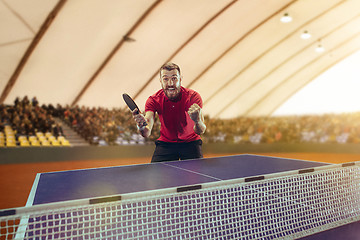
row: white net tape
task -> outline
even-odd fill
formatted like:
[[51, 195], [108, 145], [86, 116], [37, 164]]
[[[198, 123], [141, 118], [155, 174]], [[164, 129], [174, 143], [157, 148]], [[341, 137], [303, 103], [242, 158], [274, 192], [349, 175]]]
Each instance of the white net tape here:
[[17, 238], [22, 239], [230, 239], [294, 239], [360, 220], [360, 166], [355, 164], [348, 167], [335, 167], [317, 169], [313, 172], [284, 176], [270, 177], [260, 181], [231, 183], [225, 181], [215, 186], [210, 184], [203, 184], [202, 189], [191, 191], [166, 193], [153, 195], [149, 194], [143, 195], [139, 194], [134, 197], [122, 196], [122, 200], [103, 203], [58, 208], [51, 204], [15, 209], [17, 214], [0, 217], [1, 227], [0, 240]]

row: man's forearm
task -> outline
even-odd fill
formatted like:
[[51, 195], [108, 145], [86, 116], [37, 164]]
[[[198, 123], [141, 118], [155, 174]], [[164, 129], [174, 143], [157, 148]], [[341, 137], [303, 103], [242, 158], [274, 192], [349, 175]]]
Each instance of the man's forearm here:
[[193, 128], [195, 133], [199, 135], [204, 134], [206, 129], [206, 126], [203, 121], [197, 121], [199, 122], [195, 122], [194, 128]]
[[142, 126], [144, 127], [138, 128], [138, 129], [140, 133], [144, 138], [148, 138], [151, 134], [151, 128], [150, 130], [148, 125], [146, 126]]
[[147, 111], [145, 115], [145, 120], [147, 123], [147, 125], [142, 127], [138, 127], [139, 133], [145, 138], [146, 138], [150, 137], [151, 133], [154, 123], [154, 113], [150, 111]]

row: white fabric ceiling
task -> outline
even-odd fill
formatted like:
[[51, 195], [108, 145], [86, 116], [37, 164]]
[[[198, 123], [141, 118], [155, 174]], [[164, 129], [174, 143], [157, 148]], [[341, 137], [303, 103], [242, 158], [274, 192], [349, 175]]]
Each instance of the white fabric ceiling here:
[[[322, 73], [353, 53], [360, 49], [360, 0], [165, 0], [161, 1], [137, 0], [0, 0], [0, 102], [11, 104], [17, 96], [36, 96], [41, 103], [95, 106], [123, 108], [122, 93], [127, 92], [143, 107], [148, 96], [160, 89], [158, 70], [163, 63], [171, 60], [181, 66], [183, 78], [183, 86], [192, 88], [202, 95], [204, 103], [204, 113], [211, 117], [228, 118], [239, 116], [269, 116], [285, 101], [296, 92]], [[279, 20], [286, 12], [294, 18], [291, 23], [283, 23]], [[322, 54], [313, 51], [320, 42], [327, 49]], [[300, 33], [307, 31], [313, 36], [306, 40], [300, 38]]]

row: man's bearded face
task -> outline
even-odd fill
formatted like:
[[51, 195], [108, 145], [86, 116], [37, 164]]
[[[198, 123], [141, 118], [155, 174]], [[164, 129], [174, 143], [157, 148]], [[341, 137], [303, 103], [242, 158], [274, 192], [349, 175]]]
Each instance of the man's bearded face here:
[[181, 77], [179, 73], [176, 69], [168, 71], [169, 70], [163, 69], [161, 72], [161, 76], [160, 80], [162, 88], [165, 94], [170, 100], [174, 100], [179, 96], [181, 88]]

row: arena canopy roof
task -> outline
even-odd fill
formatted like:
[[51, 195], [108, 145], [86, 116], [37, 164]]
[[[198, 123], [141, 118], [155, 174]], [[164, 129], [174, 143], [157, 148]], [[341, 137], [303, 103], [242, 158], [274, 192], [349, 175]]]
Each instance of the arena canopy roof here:
[[[148, 96], [160, 89], [158, 70], [163, 63], [171, 61], [180, 65], [183, 77], [183, 86], [192, 88], [201, 94], [204, 102], [204, 113], [211, 117], [226, 118], [241, 116], [269, 116], [286, 100], [322, 73], [360, 49], [360, 0], [169, 0], [158, 1], [150, 0], [0, 0], [0, 103], [12, 104], [16, 97], [37, 97], [40, 103], [113, 108], [124, 108], [122, 93], [126, 92], [135, 98], [139, 105], [143, 106]], [[287, 23], [279, 21], [287, 13], [293, 20]], [[306, 31], [312, 35], [309, 39], [303, 39], [299, 36]], [[326, 51], [318, 53], [314, 50], [319, 45], [323, 45]]]

